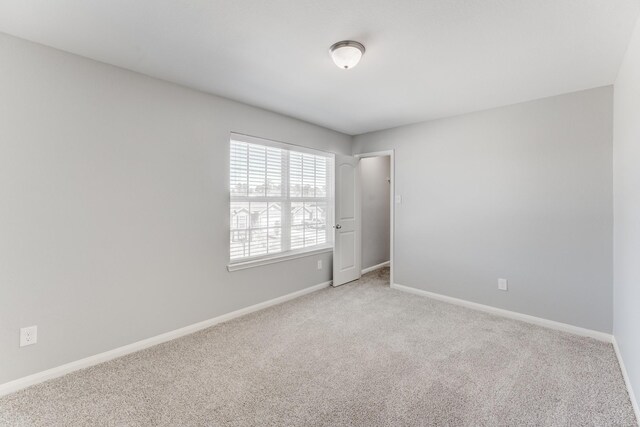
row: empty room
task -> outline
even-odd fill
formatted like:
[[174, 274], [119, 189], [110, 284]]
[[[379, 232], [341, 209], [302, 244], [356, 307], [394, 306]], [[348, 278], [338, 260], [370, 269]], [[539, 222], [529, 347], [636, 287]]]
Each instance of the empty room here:
[[0, 0], [0, 426], [640, 426], [640, 0], [273, 0], [142, 0], [136, 1]]

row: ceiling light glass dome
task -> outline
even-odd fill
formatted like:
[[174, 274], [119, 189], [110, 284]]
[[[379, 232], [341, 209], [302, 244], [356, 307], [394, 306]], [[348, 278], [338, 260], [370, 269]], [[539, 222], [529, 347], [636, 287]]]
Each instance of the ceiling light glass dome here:
[[364, 47], [361, 43], [353, 41], [340, 41], [330, 47], [330, 54], [335, 64], [342, 69], [350, 69], [356, 66], [359, 62], [365, 51]]

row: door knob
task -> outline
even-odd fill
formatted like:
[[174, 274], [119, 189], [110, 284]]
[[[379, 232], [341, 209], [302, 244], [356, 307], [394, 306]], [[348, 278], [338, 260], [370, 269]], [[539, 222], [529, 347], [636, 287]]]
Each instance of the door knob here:
[[343, 227], [339, 224], [338, 224], [336, 225], [335, 226], [336, 229], [340, 229]]

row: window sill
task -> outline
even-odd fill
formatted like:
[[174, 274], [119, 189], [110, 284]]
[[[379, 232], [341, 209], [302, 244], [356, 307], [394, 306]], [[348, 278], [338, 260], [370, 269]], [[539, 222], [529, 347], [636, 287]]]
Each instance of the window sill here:
[[268, 257], [253, 260], [243, 261], [228, 264], [226, 269], [230, 272], [267, 265], [281, 262], [304, 257], [307, 257], [324, 253], [333, 252], [333, 246], [321, 246], [323, 247], [315, 248], [310, 250], [292, 251], [284, 254], [280, 254]]

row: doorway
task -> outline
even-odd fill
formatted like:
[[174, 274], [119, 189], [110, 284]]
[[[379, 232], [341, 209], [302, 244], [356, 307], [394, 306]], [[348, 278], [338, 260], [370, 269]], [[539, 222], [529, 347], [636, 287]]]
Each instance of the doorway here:
[[[349, 156], [335, 154], [335, 213], [333, 263], [333, 279], [332, 283], [334, 287], [359, 279], [362, 275], [384, 268], [389, 268], [388, 277], [384, 282], [387, 286], [394, 283], [394, 203], [395, 198], [394, 179], [394, 151], [390, 150]], [[366, 254], [366, 266], [362, 262], [363, 249], [362, 230], [362, 208], [363, 198], [361, 189], [363, 178], [360, 170], [364, 160], [367, 164], [365, 167], [367, 172], [371, 171], [376, 177], [371, 190], [375, 192], [375, 207], [371, 206], [368, 194], [366, 202], [367, 227]], [[368, 174], [364, 178], [369, 186], [371, 178]], [[364, 159], [374, 159], [369, 169], [369, 161]], [[370, 247], [375, 244], [376, 248]]]
[[386, 151], [356, 155], [360, 160], [359, 168], [361, 187], [361, 263], [363, 275], [369, 273], [386, 278], [388, 268], [388, 286], [393, 282], [393, 257], [394, 179], [393, 151]]

